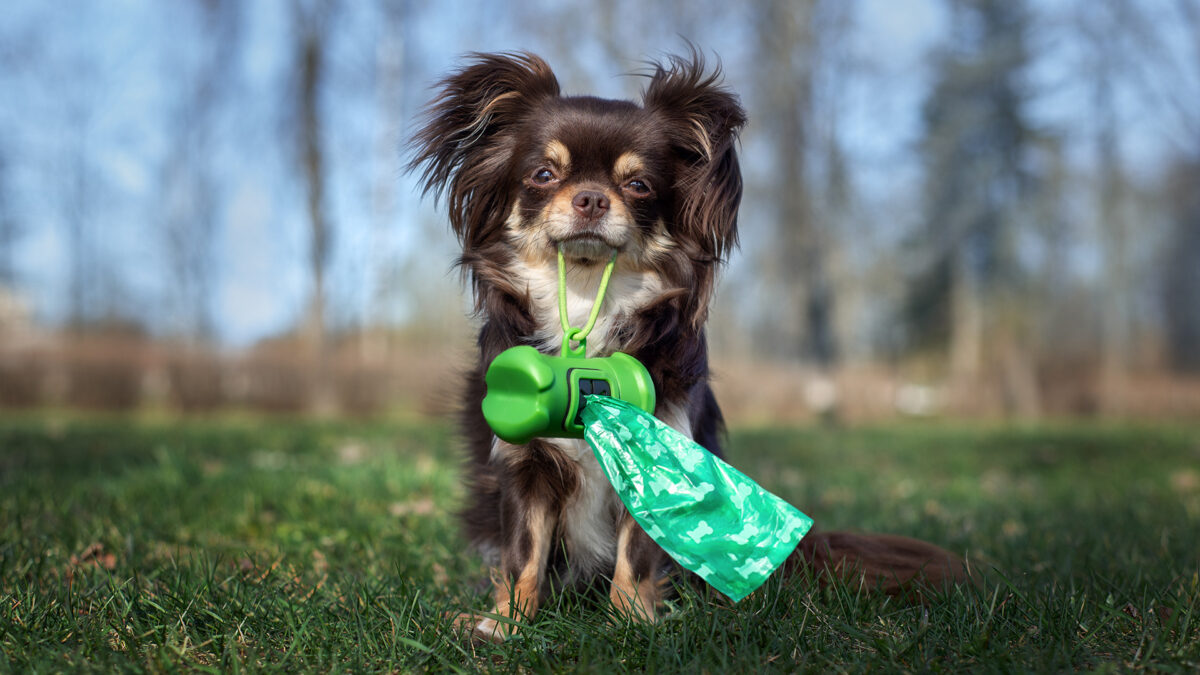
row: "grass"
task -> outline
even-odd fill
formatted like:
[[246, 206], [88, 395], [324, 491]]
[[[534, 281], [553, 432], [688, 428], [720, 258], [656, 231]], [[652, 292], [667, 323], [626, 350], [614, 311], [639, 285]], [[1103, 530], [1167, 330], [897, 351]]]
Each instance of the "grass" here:
[[819, 526], [910, 534], [967, 553], [978, 569], [991, 570], [983, 587], [951, 591], [924, 605], [903, 604], [843, 586], [816, 588], [807, 578], [778, 579], [737, 605], [686, 589], [658, 625], [610, 624], [594, 598], [569, 595], [553, 599], [519, 637], [502, 646], [473, 648], [448, 638], [446, 611], [484, 608], [481, 563], [465, 550], [450, 514], [462, 498], [452, 437], [441, 425], [224, 420], [167, 424], [40, 415], [0, 419], [0, 670], [10, 672], [239, 671], [770, 672], [1150, 670], [1184, 672], [1200, 670], [1200, 430], [1073, 426], [1040, 429], [895, 427], [851, 430], [747, 430], [732, 434], [732, 462], [815, 518]]

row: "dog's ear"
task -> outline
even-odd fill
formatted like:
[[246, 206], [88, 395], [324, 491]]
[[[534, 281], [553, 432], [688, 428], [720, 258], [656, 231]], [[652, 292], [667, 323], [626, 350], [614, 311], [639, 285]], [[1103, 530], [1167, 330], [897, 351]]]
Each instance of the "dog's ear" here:
[[517, 143], [512, 131], [538, 101], [559, 95], [559, 84], [549, 66], [537, 56], [526, 53], [476, 54], [469, 55], [465, 66], [439, 83], [439, 94], [426, 106], [424, 124], [409, 144], [414, 156], [408, 167], [409, 172], [423, 167], [421, 177], [424, 193], [433, 192], [437, 198], [447, 194], [451, 227], [469, 249], [482, 243], [494, 229], [502, 226], [511, 197], [504, 182]]
[[665, 126], [665, 132], [677, 157], [676, 189], [679, 199], [675, 226], [682, 237], [699, 244], [704, 254], [720, 261], [737, 243], [737, 214], [742, 192], [742, 181], [736, 150], [737, 134], [746, 122], [746, 115], [736, 96], [720, 85], [720, 67], [707, 74], [702, 56], [693, 49], [690, 59], [671, 57], [666, 65], [656, 64], [643, 98], [645, 108], [655, 113]]

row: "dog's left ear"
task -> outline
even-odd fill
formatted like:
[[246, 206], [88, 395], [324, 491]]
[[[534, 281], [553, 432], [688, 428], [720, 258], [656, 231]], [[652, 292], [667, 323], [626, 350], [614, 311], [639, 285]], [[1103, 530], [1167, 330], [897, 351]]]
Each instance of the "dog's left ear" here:
[[702, 55], [693, 50], [690, 59], [671, 57], [667, 65], [657, 64], [643, 96], [644, 107], [655, 113], [662, 122], [677, 158], [676, 189], [681, 198], [677, 210], [675, 226], [682, 238], [699, 243], [705, 254], [719, 261], [737, 244], [737, 214], [742, 192], [742, 182], [736, 150], [737, 134], [746, 122], [746, 115], [736, 96], [720, 85], [720, 67], [707, 74]]

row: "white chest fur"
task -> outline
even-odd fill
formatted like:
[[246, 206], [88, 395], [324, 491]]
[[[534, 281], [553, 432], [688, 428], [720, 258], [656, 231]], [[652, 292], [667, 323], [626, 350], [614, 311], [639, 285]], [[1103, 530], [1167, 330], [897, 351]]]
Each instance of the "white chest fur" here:
[[[664, 291], [661, 278], [654, 272], [625, 269], [618, 260], [601, 305], [597, 321], [587, 341], [587, 356], [605, 355], [621, 349], [621, 345], [612, 343], [612, 332], [614, 325], [650, 303]], [[538, 326], [536, 338], [542, 351], [557, 355], [561, 347], [563, 332], [559, 309], [559, 283], [557, 267], [552, 264], [534, 264], [518, 262], [514, 271], [524, 281]], [[565, 288], [569, 326], [579, 328], [584, 326], [595, 303], [604, 268], [603, 264], [587, 266], [567, 263]]]

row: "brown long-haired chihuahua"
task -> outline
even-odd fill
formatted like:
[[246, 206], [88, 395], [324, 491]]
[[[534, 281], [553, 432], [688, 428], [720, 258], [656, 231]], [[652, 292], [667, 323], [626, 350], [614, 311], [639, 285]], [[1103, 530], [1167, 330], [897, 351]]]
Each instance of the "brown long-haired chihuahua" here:
[[[478, 360], [466, 378], [461, 425], [470, 449], [469, 503], [464, 512], [465, 532], [492, 567], [494, 614], [513, 621], [463, 613], [455, 624], [478, 639], [501, 640], [515, 630], [516, 620], [532, 618], [552, 583], [587, 585], [610, 579], [609, 599], [620, 614], [654, 621], [672, 561], [626, 512], [584, 441], [540, 438], [519, 446], [496, 439], [481, 414], [485, 368], [504, 349], [523, 344], [556, 355], [563, 339], [557, 299], [557, 252], [561, 247], [567, 261], [568, 314], [571, 325], [582, 325], [594, 300], [605, 264], [616, 250], [616, 266], [587, 349], [589, 357], [628, 352], [648, 368], [657, 390], [656, 416], [720, 457], [723, 420], [710, 386], [705, 326], [718, 268], [737, 241], [737, 213], [743, 190], [736, 145], [747, 116], [737, 99], [695, 53], [654, 65], [640, 103], [561, 94], [556, 77], [544, 61], [531, 54], [473, 54], [464, 67], [443, 80], [412, 143], [416, 153], [410, 168], [421, 169], [424, 189], [447, 201], [451, 225], [462, 245], [461, 263], [471, 279], [479, 317]], [[930, 544], [900, 537], [810, 532], [785, 568], [809, 566], [816, 572], [849, 575], [887, 592], [898, 592], [919, 575], [932, 585], [964, 577], [961, 560]]]

